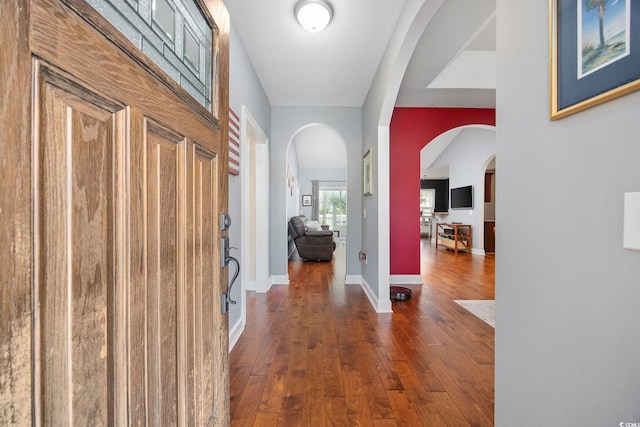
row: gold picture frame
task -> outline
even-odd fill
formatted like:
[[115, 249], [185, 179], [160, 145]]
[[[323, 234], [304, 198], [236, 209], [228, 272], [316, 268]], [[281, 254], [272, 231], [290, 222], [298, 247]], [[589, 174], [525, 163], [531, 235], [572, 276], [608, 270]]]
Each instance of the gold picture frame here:
[[[636, 35], [640, 30], [640, 20], [632, 16], [630, 10], [631, 0], [618, 0], [615, 4], [610, 2], [604, 9], [605, 1], [589, 0], [550, 0], [549, 12], [550, 26], [550, 64], [551, 88], [550, 119], [556, 120], [579, 112], [640, 89], [640, 37]], [[598, 9], [602, 3], [603, 10]]]
[[363, 157], [363, 194], [366, 196], [374, 194], [374, 186], [373, 182], [374, 178], [373, 169], [374, 169], [373, 156], [373, 146], [366, 151]]

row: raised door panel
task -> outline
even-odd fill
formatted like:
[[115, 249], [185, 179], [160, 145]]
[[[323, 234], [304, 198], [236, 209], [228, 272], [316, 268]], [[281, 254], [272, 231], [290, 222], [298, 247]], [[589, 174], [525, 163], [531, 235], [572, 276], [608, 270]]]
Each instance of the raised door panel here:
[[215, 204], [217, 199], [217, 160], [213, 154], [197, 146], [192, 146], [192, 154], [191, 158], [193, 162], [191, 186], [192, 190], [193, 252], [192, 258], [194, 261], [192, 275], [193, 310], [192, 323], [196, 337], [193, 355], [195, 368], [194, 383], [195, 409], [195, 420], [197, 425], [215, 425], [216, 420], [221, 420], [221, 410], [224, 406], [225, 398], [214, 386], [219, 380], [223, 384], [225, 378], [220, 378], [221, 366], [216, 366], [215, 361], [210, 355], [226, 352], [216, 338], [216, 331], [223, 327], [221, 311], [210, 307], [220, 308], [221, 304], [220, 292], [215, 285], [220, 279], [215, 255], [217, 252]]
[[175, 130], [155, 122], [136, 109], [131, 109], [131, 214], [131, 284], [129, 292], [130, 344], [130, 403], [132, 424], [172, 425], [215, 425], [226, 417], [226, 357], [216, 362], [227, 350], [217, 331], [227, 327], [220, 313], [219, 269], [216, 264], [218, 249], [216, 225], [218, 188], [217, 179], [217, 156], [195, 145]]
[[132, 382], [131, 395], [132, 420], [135, 424], [147, 422], [152, 425], [178, 425], [183, 416], [184, 384], [184, 349], [185, 327], [181, 317], [186, 314], [182, 308], [184, 296], [184, 262], [185, 215], [184, 162], [185, 138], [153, 122], [134, 110], [132, 117], [133, 131], [131, 135], [132, 163], [132, 218], [131, 259], [132, 271], [129, 302], [131, 359], [130, 377]]
[[123, 145], [121, 130], [125, 114], [121, 107], [98, 97], [77, 85], [44, 68], [39, 68], [40, 83], [36, 98], [38, 127], [34, 152], [35, 236], [35, 334], [36, 409], [45, 425], [113, 425], [115, 416], [116, 360], [114, 353], [115, 322], [113, 309], [119, 267], [115, 255], [116, 235], [122, 231], [117, 226], [115, 183], [119, 173], [117, 152]]

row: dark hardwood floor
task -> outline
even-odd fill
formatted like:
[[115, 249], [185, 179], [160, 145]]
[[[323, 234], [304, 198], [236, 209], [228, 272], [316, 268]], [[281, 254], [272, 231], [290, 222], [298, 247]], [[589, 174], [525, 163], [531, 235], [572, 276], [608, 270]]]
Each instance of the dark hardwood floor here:
[[289, 262], [290, 286], [273, 286], [267, 294], [247, 293], [247, 327], [230, 355], [231, 414], [233, 426], [492, 426], [494, 419], [494, 329], [452, 301], [456, 299], [494, 299], [494, 255], [484, 257], [435, 249], [428, 241], [422, 240], [422, 285], [405, 285], [413, 290], [412, 299], [393, 303], [393, 314], [376, 314], [359, 285], [344, 285], [344, 244], [338, 245], [336, 257], [332, 263]]

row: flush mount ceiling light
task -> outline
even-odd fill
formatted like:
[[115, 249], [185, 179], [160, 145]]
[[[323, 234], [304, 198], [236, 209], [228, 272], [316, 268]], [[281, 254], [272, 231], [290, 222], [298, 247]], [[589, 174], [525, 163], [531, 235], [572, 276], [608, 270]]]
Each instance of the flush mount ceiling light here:
[[296, 3], [294, 11], [295, 16], [300, 25], [306, 30], [310, 32], [318, 32], [324, 29], [329, 23], [332, 17], [333, 13], [332, 7], [329, 3], [323, 0], [301, 0]]

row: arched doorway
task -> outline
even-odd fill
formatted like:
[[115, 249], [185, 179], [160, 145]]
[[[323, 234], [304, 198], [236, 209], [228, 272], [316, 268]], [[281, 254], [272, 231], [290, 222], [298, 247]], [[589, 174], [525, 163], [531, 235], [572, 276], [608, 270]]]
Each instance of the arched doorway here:
[[[426, 144], [440, 135], [453, 129], [461, 129], [460, 135], [464, 134], [469, 126], [483, 128], [491, 134], [495, 145], [495, 113], [494, 109], [442, 108], [395, 108], [390, 129], [390, 152], [389, 201], [390, 231], [389, 235], [390, 245], [390, 283], [420, 283], [420, 208], [419, 204], [420, 182], [420, 151]], [[446, 220], [467, 223], [469, 218], [459, 219], [451, 219], [458, 214], [448, 216]], [[480, 167], [477, 167], [477, 175], [481, 176]], [[476, 181], [477, 177], [467, 178]], [[486, 156], [495, 154], [495, 150]]]
[[[285, 197], [287, 220], [293, 216], [304, 215], [311, 220], [317, 220], [334, 232], [334, 236], [338, 242], [344, 242], [346, 238], [347, 226], [347, 151], [343, 137], [333, 128], [323, 124], [315, 124], [303, 125], [290, 139], [286, 152], [286, 197]], [[293, 242], [288, 239], [287, 250], [287, 259], [291, 258], [296, 250]], [[318, 192], [318, 198], [312, 197], [314, 192]]]
[[[479, 125], [470, 125], [452, 129], [441, 134], [426, 144], [420, 151], [420, 188], [433, 188], [437, 195], [437, 204], [434, 208], [433, 223], [440, 222], [457, 222], [471, 225], [473, 230], [473, 242], [472, 253], [481, 255], [485, 254], [485, 228], [486, 206], [492, 208], [490, 215], [495, 221], [495, 203], [486, 203], [487, 196], [492, 196], [490, 192], [485, 191], [487, 167], [491, 159], [495, 159], [495, 128], [491, 126]], [[457, 188], [470, 185], [473, 190], [473, 200], [472, 207], [467, 209], [451, 209], [448, 200], [451, 189]], [[492, 173], [496, 172], [494, 167]]]

